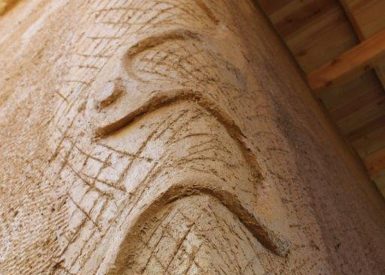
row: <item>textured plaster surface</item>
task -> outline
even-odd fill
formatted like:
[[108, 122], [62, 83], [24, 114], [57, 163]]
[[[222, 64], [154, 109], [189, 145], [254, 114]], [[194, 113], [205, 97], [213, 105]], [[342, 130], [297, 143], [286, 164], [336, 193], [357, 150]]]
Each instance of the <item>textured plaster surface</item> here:
[[0, 19], [0, 140], [0, 274], [322, 274], [384, 274], [385, 221], [384, 202], [322, 114], [285, 51], [263, 17], [250, 1], [210, 0], [89, 0], [80, 1], [33, 0], [21, 2]]

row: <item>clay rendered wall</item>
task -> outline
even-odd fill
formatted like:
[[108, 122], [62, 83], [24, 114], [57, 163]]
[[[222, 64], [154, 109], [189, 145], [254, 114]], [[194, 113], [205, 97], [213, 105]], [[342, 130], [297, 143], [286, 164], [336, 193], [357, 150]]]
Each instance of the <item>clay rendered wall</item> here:
[[250, 0], [33, 0], [16, 3], [0, 19], [0, 274], [308, 274], [385, 274], [385, 204], [378, 192], [370, 183], [360, 164], [346, 147], [313, 98], [286, 50], [262, 14]]

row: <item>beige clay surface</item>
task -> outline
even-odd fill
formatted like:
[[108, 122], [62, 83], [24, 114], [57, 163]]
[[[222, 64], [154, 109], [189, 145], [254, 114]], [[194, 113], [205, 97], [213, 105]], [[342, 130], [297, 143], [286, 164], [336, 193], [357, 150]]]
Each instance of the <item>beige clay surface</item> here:
[[377, 190], [372, 186], [361, 166], [352, 155], [323, 114], [281, 43], [259, 10], [248, 0], [22, 0], [0, 18], [0, 269], [0, 274], [385, 274], [385, 204]]

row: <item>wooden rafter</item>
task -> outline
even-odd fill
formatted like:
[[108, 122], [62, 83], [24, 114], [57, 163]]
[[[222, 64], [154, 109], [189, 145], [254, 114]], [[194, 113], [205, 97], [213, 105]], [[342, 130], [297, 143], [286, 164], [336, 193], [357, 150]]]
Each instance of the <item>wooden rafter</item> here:
[[365, 164], [372, 178], [374, 178], [378, 176], [381, 172], [385, 170], [385, 148], [382, 148], [382, 149], [375, 152], [371, 154], [364, 159]]
[[321, 89], [343, 80], [361, 73], [372, 67], [372, 64], [385, 53], [385, 31], [381, 31], [350, 50], [342, 54], [335, 59], [312, 72], [308, 76], [308, 81], [311, 88], [315, 90]]
[[[370, 35], [373, 31], [371, 28], [369, 28], [362, 26], [362, 25], [357, 18], [357, 15], [355, 11], [352, 6], [352, 1], [348, 0], [338, 0], [341, 5], [352, 27], [358, 38], [361, 42], [366, 40]], [[374, 70], [384, 89], [385, 91], [385, 72], [384, 67], [374, 65]], [[371, 2], [375, 5], [379, 4], [377, 3], [379, 2]], [[365, 1], [369, 1], [367, 0], [362, 0]], [[381, 7], [380, 10], [382, 10]]]

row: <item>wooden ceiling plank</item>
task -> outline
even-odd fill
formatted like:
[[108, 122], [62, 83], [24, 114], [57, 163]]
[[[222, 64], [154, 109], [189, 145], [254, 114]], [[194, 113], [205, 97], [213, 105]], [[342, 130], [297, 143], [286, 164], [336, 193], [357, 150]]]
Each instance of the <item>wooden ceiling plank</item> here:
[[360, 41], [364, 41], [367, 37], [363, 32], [352, 10], [351, 11], [351, 7], [348, 2], [349, 1], [343, 0], [339, 0], [340, 3], [343, 8], [344, 11], [352, 26]]
[[312, 72], [308, 76], [308, 81], [311, 88], [317, 90], [330, 86], [333, 84], [366, 71], [375, 61], [385, 54], [385, 31], [381, 31], [341, 55], [335, 59]]
[[[369, 19], [365, 14], [364, 10], [370, 10], [369, 15], [373, 13], [375, 9], [382, 11], [381, 13], [385, 15], [385, 8], [384, 1], [362, 0], [358, 1], [346, 0], [339, 0], [339, 1], [345, 12], [353, 28], [361, 42], [366, 40], [372, 35], [384, 29], [385, 29], [385, 24], [382, 16], [376, 16], [374, 20], [372, 15]], [[377, 76], [381, 83], [384, 90], [385, 90], [385, 66], [380, 66], [374, 63], [373, 67], [375, 71]], [[374, 21], [372, 20], [378, 21], [377, 24], [368, 24], [368, 21]], [[365, 9], [361, 8], [354, 8], [357, 7], [365, 7]]]
[[367, 156], [364, 160], [366, 166], [372, 178], [374, 178], [378, 176], [381, 172], [385, 170], [385, 147]]
[[[385, 30], [385, 23], [384, 19], [385, 11], [385, 1], [369, 0], [339, 0], [360, 41], [363, 41], [372, 35], [381, 31]], [[364, 148], [368, 149], [371, 148], [376, 149], [366, 156], [361, 154], [364, 160], [364, 162], [371, 177], [376, 183], [385, 197], [385, 140], [383, 134], [381, 134], [381, 128], [385, 126], [385, 121], [380, 121], [380, 123], [375, 130], [369, 133], [371, 136], [376, 131], [380, 133], [377, 139], [372, 136], [366, 140]], [[373, 65], [376, 74], [382, 85], [382, 87], [385, 91], [385, 59], [381, 59], [378, 63]], [[356, 149], [359, 150], [356, 145]]]
[[342, 6], [345, 10], [346, 14], [351, 20], [353, 25], [356, 29], [355, 30], [361, 34], [360, 38], [365, 39], [385, 29], [385, 23], [384, 19], [385, 9], [385, 1], [381, 0], [339, 0]]

